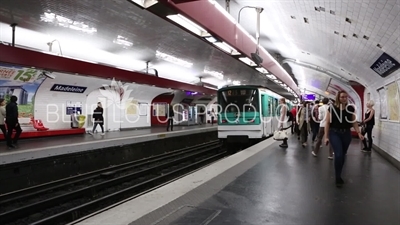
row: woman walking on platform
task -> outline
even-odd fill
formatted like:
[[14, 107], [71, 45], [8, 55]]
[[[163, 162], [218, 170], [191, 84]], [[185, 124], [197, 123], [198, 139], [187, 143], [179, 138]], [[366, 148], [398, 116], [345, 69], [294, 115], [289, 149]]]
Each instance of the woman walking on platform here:
[[364, 152], [371, 152], [373, 140], [372, 142], [372, 131], [375, 124], [375, 117], [374, 119], [375, 114], [375, 110], [373, 109], [374, 103], [371, 99], [367, 104], [367, 111], [366, 111], [363, 123], [365, 125], [365, 129], [362, 133], [363, 135], [367, 134], [368, 143], [368, 147], [367, 145], [367, 141], [365, 138], [363, 141], [364, 148], [361, 150]]
[[326, 116], [325, 133], [325, 143], [327, 146], [330, 142], [334, 152], [334, 160], [336, 183], [336, 187], [341, 187], [344, 183], [344, 182], [341, 176], [343, 167], [345, 162], [346, 155], [352, 139], [351, 132], [350, 128], [353, 127], [358, 134], [359, 138], [363, 141], [364, 137], [361, 133], [356, 120], [355, 112], [355, 108], [348, 104], [348, 94], [344, 91], [339, 91], [337, 94], [335, 104], [330, 106]]
[[93, 113], [94, 125], [91, 133], [89, 134], [93, 134], [95, 131], [97, 127], [97, 125], [100, 125], [102, 131], [101, 135], [104, 135], [104, 126], [103, 128], [104, 121], [103, 114], [103, 110], [101, 102], [98, 102], [97, 107], [94, 111]]

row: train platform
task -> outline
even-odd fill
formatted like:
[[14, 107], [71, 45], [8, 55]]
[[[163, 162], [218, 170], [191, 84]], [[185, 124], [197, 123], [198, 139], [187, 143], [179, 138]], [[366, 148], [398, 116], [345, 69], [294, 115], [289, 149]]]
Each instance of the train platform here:
[[366, 225], [373, 224], [382, 225], [400, 224], [400, 171], [374, 151], [370, 153], [361, 153], [359, 140], [354, 139], [348, 152], [343, 177], [346, 183], [341, 189], [335, 186], [333, 159], [329, 161], [326, 146], [317, 158], [311, 154], [312, 145], [302, 148], [296, 137], [291, 136], [289, 142], [289, 148], [284, 149], [279, 147], [279, 142], [269, 139], [159, 188], [135, 198], [130, 199], [81, 219], [73, 224], [86, 225], [128, 225], [155, 225], [206, 224], [211, 225], [294, 224], [361, 224]]
[[195, 126], [174, 126], [174, 131], [167, 132], [165, 127], [155, 127], [142, 129], [110, 132], [106, 132], [103, 137], [99, 132], [92, 135], [87, 134], [49, 137], [30, 139], [21, 139], [19, 142], [19, 148], [11, 150], [8, 150], [3, 142], [3, 147], [0, 147], [0, 165], [26, 161], [43, 158], [87, 151], [97, 149], [102, 149], [117, 146], [129, 145], [134, 144], [167, 138], [176, 137], [213, 131], [217, 131], [217, 126], [205, 125], [199, 125]]

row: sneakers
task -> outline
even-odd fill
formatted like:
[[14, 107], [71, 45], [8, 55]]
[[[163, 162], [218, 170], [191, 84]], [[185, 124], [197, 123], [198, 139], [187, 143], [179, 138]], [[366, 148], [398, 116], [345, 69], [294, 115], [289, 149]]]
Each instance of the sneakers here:
[[100, 134], [103, 136], [106, 134], [104, 132]]
[[313, 151], [311, 152], [314, 157], [317, 157], [317, 154]]

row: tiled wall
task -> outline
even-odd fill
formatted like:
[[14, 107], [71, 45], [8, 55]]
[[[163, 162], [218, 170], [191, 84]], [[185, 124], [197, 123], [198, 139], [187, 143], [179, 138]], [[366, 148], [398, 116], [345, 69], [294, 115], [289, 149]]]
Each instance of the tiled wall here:
[[[368, 93], [370, 93], [370, 97], [375, 103], [374, 107], [376, 112], [375, 117], [376, 124], [373, 131], [373, 138], [374, 144], [387, 153], [395, 159], [400, 162], [400, 122], [384, 120], [380, 120], [380, 98], [379, 94], [377, 90], [385, 85], [389, 84], [400, 79], [400, 72], [395, 70], [395, 73], [390, 75], [384, 79], [380, 78], [377, 74], [378, 79], [375, 83], [371, 84], [366, 90], [364, 96], [365, 103], [368, 99]], [[396, 100], [400, 101], [400, 97], [398, 95]]]

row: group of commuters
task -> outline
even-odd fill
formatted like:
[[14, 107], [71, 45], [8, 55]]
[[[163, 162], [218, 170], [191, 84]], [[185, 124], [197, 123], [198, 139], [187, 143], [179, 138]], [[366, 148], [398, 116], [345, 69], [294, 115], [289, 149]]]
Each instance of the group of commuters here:
[[[342, 176], [342, 171], [345, 161], [347, 152], [352, 139], [351, 128], [353, 127], [364, 146], [362, 152], [371, 152], [372, 146], [372, 131], [375, 124], [375, 118], [374, 120], [375, 110], [373, 109], [374, 103], [372, 100], [367, 102], [367, 109], [365, 113], [364, 118], [360, 124], [362, 129], [359, 126], [359, 122], [356, 121], [356, 109], [348, 103], [348, 95], [344, 90], [337, 93], [335, 101], [329, 104], [329, 98], [324, 98], [321, 106], [319, 100], [314, 103], [308, 102], [303, 102], [300, 107], [294, 107], [290, 113], [293, 115], [293, 119], [291, 129], [292, 134], [296, 133], [303, 147], [307, 147], [308, 135], [311, 134], [314, 145], [312, 152], [313, 156], [317, 157], [319, 153], [323, 143], [328, 146], [329, 152], [328, 159], [334, 160], [335, 175], [336, 181], [336, 186], [341, 187], [344, 183]], [[287, 139], [279, 146], [287, 148]], [[284, 98], [279, 102], [286, 106]], [[281, 116], [285, 112], [282, 108]], [[367, 140], [363, 137], [367, 134]], [[281, 123], [280, 128], [283, 128]]]
[[[21, 126], [20, 126], [18, 118], [19, 114], [18, 109], [18, 105], [17, 103], [18, 99], [15, 95], [10, 97], [10, 101], [7, 105], [7, 101], [4, 99], [0, 99], [0, 129], [2, 130], [8, 149], [14, 149], [18, 147], [18, 143], [17, 143], [22, 132]], [[13, 139], [12, 136], [14, 130], [16, 130], [15, 135]]]

